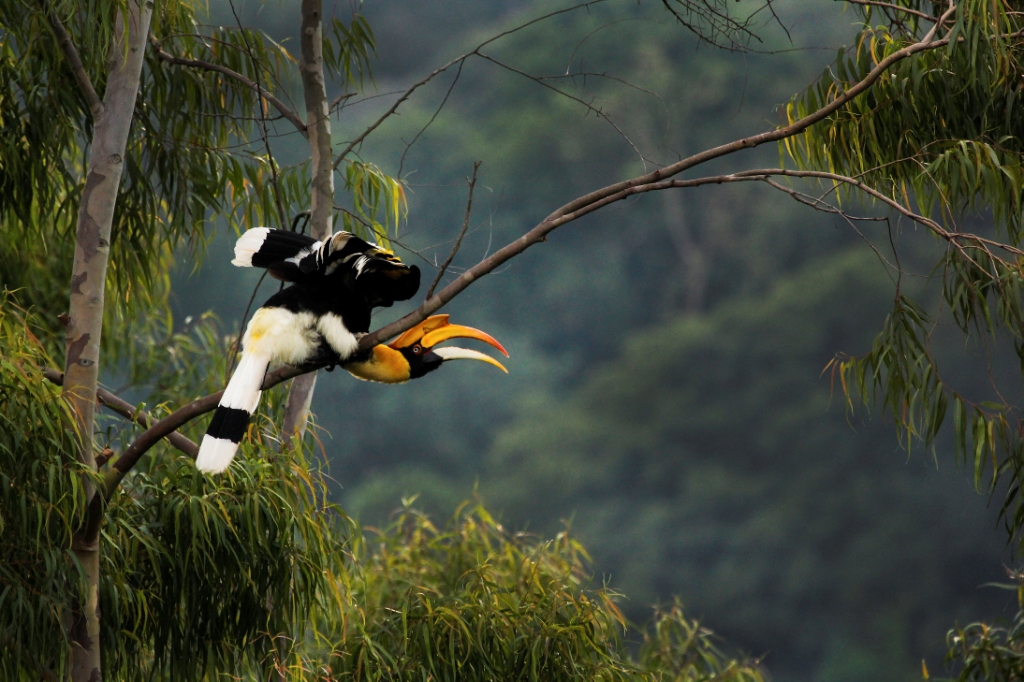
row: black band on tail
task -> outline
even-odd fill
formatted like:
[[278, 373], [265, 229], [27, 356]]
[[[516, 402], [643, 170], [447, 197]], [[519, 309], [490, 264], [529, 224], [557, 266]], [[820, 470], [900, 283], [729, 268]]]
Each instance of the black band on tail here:
[[242, 409], [218, 406], [208, 428], [207, 433], [210, 437], [229, 441], [238, 444], [246, 432], [251, 415], [246, 411]]

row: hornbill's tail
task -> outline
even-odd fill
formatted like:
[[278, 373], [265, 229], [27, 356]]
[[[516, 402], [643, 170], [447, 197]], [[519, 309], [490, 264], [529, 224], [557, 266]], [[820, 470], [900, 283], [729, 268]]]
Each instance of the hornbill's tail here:
[[295, 265], [322, 245], [311, 237], [294, 232], [263, 227], [248, 229], [236, 242], [234, 249], [235, 257], [231, 264], [240, 267], [252, 267], [267, 268], [280, 264], [291, 263]]
[[265, 377], [270, 361], [269, 355], [247, 350], [243, 352], [240, 360], [226, 388], [201, 444], [196, 461], [196, 467], [205, 472], [218, 473], [227, 469], [235, 455], [239, 444], [247, 429], [249, 421], [259, 402], [261, 394], [260, 388]]

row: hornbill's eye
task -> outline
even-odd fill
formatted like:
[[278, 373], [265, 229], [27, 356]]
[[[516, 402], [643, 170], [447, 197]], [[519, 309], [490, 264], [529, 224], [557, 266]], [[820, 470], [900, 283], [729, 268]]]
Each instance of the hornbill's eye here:
[[412, 347], [412, 350], [413, 354], [418, 355], [422, 353], [422, 347], [418, 344], [417, 344]]

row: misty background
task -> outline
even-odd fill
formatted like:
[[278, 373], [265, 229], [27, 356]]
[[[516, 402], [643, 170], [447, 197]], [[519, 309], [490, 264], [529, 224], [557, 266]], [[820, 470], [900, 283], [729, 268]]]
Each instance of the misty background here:
[[[893, 424], [857, 405], [851, 414], [825, 367], [837, 353], [865, 353], [891, 306], [895, 283], [867, 242], [890, 249], [884, 222], [859, 235], [840, 219], [813, 210], [766, 186], [728, 185], [648, 194], [599, 211], [565, 227], [459, 295], [443, 312], [494, 335], [510, 352], [508, 376], [480, 363], [456, 363], [407, 386], [385, 386], [357, 381], [342, 371], [320, 373], [313, 403], [315, 427], [340, 504], [366, 527], [381, 523], [407, 498], [442, 522], [462, 500], [479, 495], [508, 529], [548, 536], [569, 528], [591, 553], [595, 577], [622, 592], [621, 608], [636, 622], [675, 598], [731, 644], [762, 659], [777, 682], [921, 679], [921, 659], [941, 673], [946, 631], [974, 620], [1012, 614], [1014, 594], [984, 585], [1004, 580], [1008, 554], [995, 500], [979, 494], [948, 448], [901, 448]], [[539, 81], [479, 58], [425, 86], [362, 146], [359, 156], [407, 182], [409, 211], [395, 252], [424, 271], [423, 295], [461, 226], [474, 161], [481, 161], [469, 233], [445, 280], [519, 236], [564, 203], [586, 192], [717, 144], [771, 128], [784, 120], [783, 104], [813, 81], [855, 34], [857, 17], [837, 2], [774, 2], [784, 29], [767, 14], [754, 22], [763, 41], [744, 54], [712, 49], [676, 23], [659, 2], [609, 2], [552, 17], [487, 46], [485, 53]], [[357, 135], [414, 82], [488, 38], [566, 5], [522, 0], [367, 1], [359, 8], [378, 38], [372, 82], [332, 119], [335, 149]], [[226, 335], [235, 333], [260, 274], [229, 266], [234, 233], [212, 225], [215, 235], [201, 264], [183, 252], [174, 279], [176, 320], [214, 310]], [[940, 331], [932, 343], [950, 382], [985, 391], [988, 353]], [[299, 0], [266, 3], [234, 3], [241, 21], [259, 26], [295, 52]], [[913, 228], [894, 226], [908, 287], [927, 288], [932, 242]], [[766, 146], [702, 168], [702, 172], [779, 165], [778, 148]], [[270, 140], [281, 164], [302, 162], [307, 146], [295, 133]], [[227, 0], [212, 0], [212, 22], [235, 23]], [[411, 310], [416, 300], [377, 313], [375, 327]], [[257, 305], [278, 289], [270, 280], [256, 294]], [[333, 14], [347, 21], [353, 6], [338, 1]]]

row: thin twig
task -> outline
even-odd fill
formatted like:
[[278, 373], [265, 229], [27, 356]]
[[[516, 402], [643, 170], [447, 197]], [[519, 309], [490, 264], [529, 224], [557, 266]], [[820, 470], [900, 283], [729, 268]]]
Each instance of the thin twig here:
[[431, 117], [417, 132], [411, 141], [406, 144], [401, 156], [396, 177], [401, 178], [405, 160], [408, 153], [411, 148], [433, 123], [443, 109], [460, 78], [465, 62], [460, 62], [456, 71], [455, 75], [442, 100]]
[[468, 53], [454, 59], [431, 73], [406, 90], [393, 105], [373, 123], [349, 143], [336, 158], [333, 166], [335, 170], [353, 149], [396, 112], [400, 105], [404, 103], [416, 90], [429, 82], [438, 75], [446, 71], [453, 66], [467, 59], [473, 53]]
[[330, 111], [337, 107], [341, 103], [346, 101], [357, 94], [355, 91], [350, 93], [343, 93], [334, 99], [330, 104], [328, 110]]
[[[769, 178], [764, 178], [764, 182], [770, 186], [789, 195], [798, 202], [819, 211], [840, 216], [876, 255], [879, 260], [888, 267], [898, 271], [900, 278], [902, 274], [897, 260], [897, 266], [890, 263], [879, 250], [856, 225], [856, 222], [885, 222], [889, 227], [891, 236], [891, 224], [888, 217], [871, 217], [853, 216], [820, 198], [813, 197], [781, 184]], [[897, 281], [886, 271], [895, 286]]]
[[551, 85], [539, 78], [481, 52], [477, 51], [477, 56], [511, 72], [522, 76], [564, 97], [583, 105], [586, 109], [597, 117], [606, 121], [630, 146], [644, 165], [645, 170], [648, 159], [644, 156], [633, 142], [611, 117], [601, 109], [582, 99]]
[[429, 288], [425, 298], [429, 300], [432, 296], [437, 285], [442, 278], [446, 270], [451, 263], [459, 249], [462, 241], [467, 231], [470, 221], [474, 189], [477, 178], [478, 169], [482, 162], [478, 161], [474, 163], [472, 178], [468, 180], [468, 197], [464, 220], [458, 236], [448, 256], [441, 266]]
[[202, 60], [178, 57], [163, 50], [160, 43], [156, 38], [151, 36], [150, 41], [158, 57], [162, 60], [172, 64], [207, 70], [217, 72], [238, 81], [264, 98], [278, 110], [304, 137], [308, 137], [306, 126], [296, 112], [281, 100], [242, 74], [221, 65]]
[[[282, 230], [287, 223], [284, 207], [281, 200], [278, 181], [278, 175], [275, 161], [269, 140], [266, 120], [267, 114], [263, 98], [258, 96], [257, 101], [260, 113], [258, 129], [263, 143], [266, 150], [271, 173], [271, 180], [276, 207], [278, 211], [279, 225]], [[246, 52], [250, 60], [255, 78], [257, 94], [263, 90], [259, 77], [260, 70], [258, 62], [253, 53], [243, 25], [237, 13], [233, 0], [229, 0], [229, 5], [238, 26]]]
[[849, 3], [866, 6], [874, 6], [916, 16], [928, 22], [935, 22], [936, 18], [919, 11], [897, 5], [884, 2], [880, 2], [875, 0], [845, 0]]
[[402, 93], [398, 100], [373, 123], [348, 144], [335, 160], [333, 168], [337, 169], [344, 159], [368, 136], [396, 112], [399, 107], [418, 89], [432, 80], [437, 76], [472, 56], [485, 46], [502, 38], [524, 29], [534, 24], [562, 14], [585, 8], [605, 2], [607, 0], [589, 0], [573, 6], [561, 9], [545, 14], [509, 30], [497, 34], [481, 43], [473, 50], [453, 59], [446, 64], [438, 68], [419, 81], [415, 83]]
[[46, 6], [44, 0], [44, 4], [49, 20], [58, 40], [60, 46], [90, 110], [94, 122], [103, 114], [104, 106], [95, 89], [71, 37], [53, 9]]

